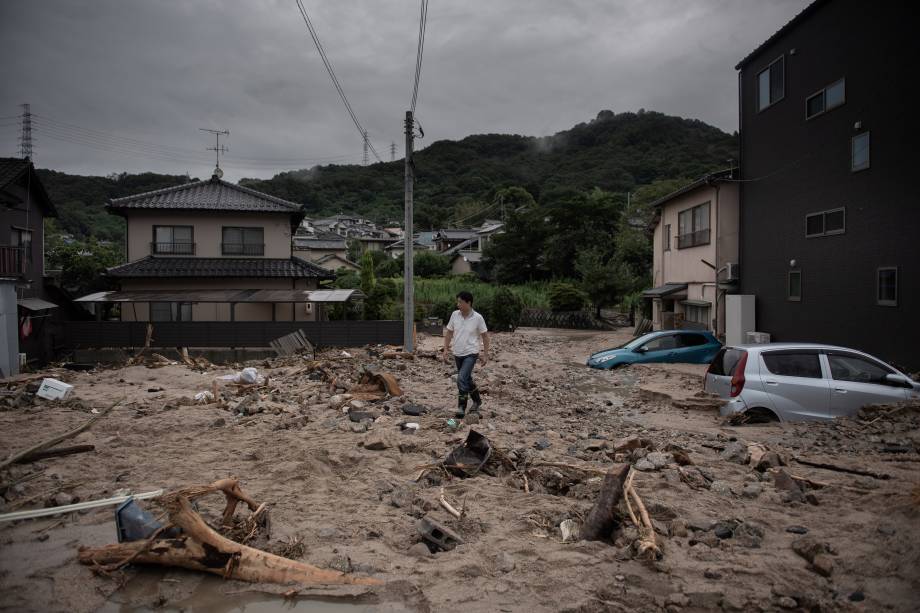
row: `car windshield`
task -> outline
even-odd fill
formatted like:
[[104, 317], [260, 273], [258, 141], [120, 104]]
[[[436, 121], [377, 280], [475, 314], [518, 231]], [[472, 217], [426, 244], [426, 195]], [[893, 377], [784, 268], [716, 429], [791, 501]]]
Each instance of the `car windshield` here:
[[650, 333], [639, 337], [625, 344], [615, 348], [616, 349], [626, 349], [633, 350], [656, 337], [659, 333]]

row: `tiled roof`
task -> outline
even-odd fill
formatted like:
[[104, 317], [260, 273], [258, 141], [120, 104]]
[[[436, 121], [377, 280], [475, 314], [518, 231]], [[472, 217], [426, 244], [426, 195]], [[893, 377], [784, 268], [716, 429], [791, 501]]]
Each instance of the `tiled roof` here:
[[312, 278], [331, 279], [335, 276], [333, 272], [319, 266], [296, 257], [285, 259], [259, 258], [185, 258], [148, 256], [139, 260], [111, 268], [107, 272], [109, 276], [120, 278], [163, 278], [186, 277], [249, 277], [288, 278]]
[[347, 249], [347, 244], [344, 238], [329, 240], [321, 238], [293, 236], [293, 249]]
[[461, 251], [466, 250], [475, 243], [478, 243], [480, 237], [473, 237], [462, 242], [442, 252], [442, 255], [451, 256]]
[[126, 209], [161, 209], [275, 212], [301, 214], [301, 205], [254, 190], [213, 178], [206, 181], [199, 181], [111, 200], [109, 208], [114, 211]]
[[728, 169], [708, 174], [693, 182], [683, 186], [676, 190], [656, 200], [649, 205], [650, 208], [657, 208], [677, 197], [683, 195], [696, 189], [708, 185], [714, 185], [715, 183], [729, 181], [733, 180], [734, 169]]
[[11, 184], [21, 179], [25, 173], [30, 171], [31, 175], [28, 179], [29, 187], [33, 190], [39, 205], [43, 210], [46, 216], [57, 216], [56, 211], [30, 160], [22, 158], [0, 158], [0, 191], [4, 190]]
[[30, 161], [22, 158], [0, 158], [0, 190], [6, 187], [12, 182], [18, 178], [30, 165]]

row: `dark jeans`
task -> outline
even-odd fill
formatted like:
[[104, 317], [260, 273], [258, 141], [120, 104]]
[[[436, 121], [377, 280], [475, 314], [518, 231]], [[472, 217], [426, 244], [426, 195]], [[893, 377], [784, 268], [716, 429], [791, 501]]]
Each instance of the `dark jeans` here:
[[475, 364], [478, 358], [478, 354], [472, 354], [464, 356], [454, 356], [457, 369], [458, 369], [458, 376], [457, 383], [458, 389], [461, 394], [466, 394], [476, 389], [475, 384], [472, 379], [472, 372]]

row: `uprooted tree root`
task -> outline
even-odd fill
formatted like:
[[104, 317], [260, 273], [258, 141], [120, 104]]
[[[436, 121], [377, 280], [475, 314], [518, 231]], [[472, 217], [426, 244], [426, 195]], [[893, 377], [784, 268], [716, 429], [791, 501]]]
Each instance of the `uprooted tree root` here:
[[[228, 526], [239, 503], [244, 502], [256, 517], [250, 529], [256, 525], [259, 516], [264, 513], [265, 505], [260, 505], [243, 493], [236, 479], [230, 478], [217, 481], [210, 485], [190, 487], [162, 496], [158, 500], [168, 513], [170, 525], [158, 530], [149, 540], [112, 544], [97, 548], [80, 547], [78, 561], [107, 573], [130, 563], [154, 564], [179, 567], [219, 575], [225, 578], [258, 583], [295, 584], [305, 585], [340, 584], [381, 585], [382, 581], [372, 578], [350, 576], [340, 572], [324, 569], [259, 550], [226, 538], [210, 528], [192, 507], [191, 500], [220, 490], [226, 497], [226, 505], [223, 515], [223, 523]], [[178, 538], [160, 539], [158, 535], [171, 525], [181, 528], [183, 532]]]

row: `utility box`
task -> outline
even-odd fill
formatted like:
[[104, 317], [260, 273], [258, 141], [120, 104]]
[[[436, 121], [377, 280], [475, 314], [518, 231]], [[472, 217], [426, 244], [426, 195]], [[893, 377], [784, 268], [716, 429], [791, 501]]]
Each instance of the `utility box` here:
[[771, 342], [771, 338], [769, 333], [761, 332], [746, 332], [747, 341], [746, 339], [747, 344], [766, 344]]
[[755, 308], [755, 295], [728, 294], [725, 298], [725, 332], [727, 345], [740, 345], [748, 342], [747, 333], [756, 331]]

